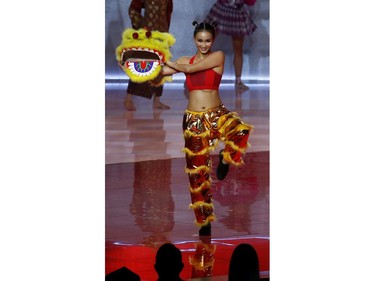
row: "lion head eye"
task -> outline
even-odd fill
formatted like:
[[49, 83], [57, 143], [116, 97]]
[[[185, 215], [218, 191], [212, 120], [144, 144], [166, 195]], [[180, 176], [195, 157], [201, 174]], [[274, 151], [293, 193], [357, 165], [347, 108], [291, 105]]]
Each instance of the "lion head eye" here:
[[149, 38], [151, 37], [151, 32], [149, 31], [146, 32], [146, 37]]
[[133, 39], [137, 39], [139, 36], [137, 32], [134, 32], [132, 35]]

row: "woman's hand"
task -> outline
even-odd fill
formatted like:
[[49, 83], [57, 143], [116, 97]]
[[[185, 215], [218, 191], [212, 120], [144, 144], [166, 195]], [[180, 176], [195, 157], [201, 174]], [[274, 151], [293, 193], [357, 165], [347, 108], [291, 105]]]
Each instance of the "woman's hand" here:
[[179, 71], [172, 66], [177, 64], [171, 61], [166, 61], [162, 67], [162, 71], [161, 71], [164, 76], [167, 76], [172, 75], [178, 72]]

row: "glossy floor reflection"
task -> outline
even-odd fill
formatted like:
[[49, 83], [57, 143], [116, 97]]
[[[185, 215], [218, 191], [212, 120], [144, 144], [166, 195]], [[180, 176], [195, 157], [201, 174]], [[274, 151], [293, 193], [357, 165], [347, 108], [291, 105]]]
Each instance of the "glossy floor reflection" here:
[[[193, 224], [194, 218], [192, 211], [187, 208], [190, 202], [187, 176], [184, 172], [185, 160], [181, 150], [183, 146], [181, 123], [183, 113], [187, 102], [182, 84], [170, 84], [165, 87], [162, 101], [171, 106], [170, 110], [152, 111], [152, 101], [135, 97], [136, 112], [127, 112], [123, 106], [126, 84], [111, 84], [106, 87], [106, 178], [106, 274], [124, 265], [140, 275], [143, 280], [156, 280], [157, 276], [153, 269], [154, 259], [158, 246], [166, 242], [172, 242], [182, 250], [185, 266], [181, 276], [186, 280], [210, 276], [211, 280], [226, 280], [230, 256], [235, 246], [240, 243], [251, 243], [259, 254], [261, 275], [267, 277], [269, 272], [269, 85], [252, 85], [250, 90], [240, 93], [235, 93], [232, 83], [221, 87], [221, 96], [226, 107], [239, 113], [245, 121], [255, 126], [255, 130], [250, 139], [251, 146], [244, 157], [245, 165], [237, 168], [232, 168], [224, 181], [218, 181], [213, 172], [212, 183], [216, 220], [212, 225], [212, 241], [201, 241], [198, 236], [198, 228]], [[213, 166], [216, 167], [218, 160], [217, 153], [219, 149], [212, 154]]]

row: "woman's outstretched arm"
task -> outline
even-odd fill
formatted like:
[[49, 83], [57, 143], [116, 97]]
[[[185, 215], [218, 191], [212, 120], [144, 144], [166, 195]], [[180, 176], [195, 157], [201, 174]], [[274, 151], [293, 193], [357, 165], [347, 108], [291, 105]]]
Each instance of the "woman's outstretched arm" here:
[[[181, 71], [175, 68], [169, 66], [166, 61], [166, 63], [163, 65], [161, 75], [165, 76], [169, 76], [179, 72], [181, 72]], [[169, 61], [170, 63], [174, 63], [183, 64], [188, 63], [189, 59], [188, 57], [182, 57], [173, 62]]]
[[[162, 83], [163, 79], [167, 77], [167, 76], [171, 76], [174, 74], [179, 72], [179, 71], [170, 67], [165, 64], [161, 66], [163, 67], [162, 68], [159, 74], [156, 78], [151, 81], [151, 84], [155, 85], [159, 85]], [[182, 57], [178, 59], [177, 58], [176, 62], [181, 63], [188, 61], [189, 58], [187, 57]]]
[[220, 51], [217, 51], [212, 53], [203, 60], [200, 61], [192, 64], [186, 63], [186, 61], [181, 61], [177, 60], [176, 62], [168, 61], [166, 63], [167, 66], [179, 72], [190, 73], [192, 73], [209, 69], [212, 69], [218, 67], [223, 67], [224, 65], [225, 57], [224, 52]]

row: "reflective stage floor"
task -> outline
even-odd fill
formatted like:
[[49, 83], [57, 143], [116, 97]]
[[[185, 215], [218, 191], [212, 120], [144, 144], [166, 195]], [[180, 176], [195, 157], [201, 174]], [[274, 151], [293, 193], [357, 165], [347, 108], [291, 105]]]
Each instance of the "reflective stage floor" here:
[[[170, 110], [152, 110], [152, 100], [134, 97], [134, 102], [137, 110], [133, 112], [127, 111], [123, 105], [127, 84], [113, 84], [106, 84], [106, 136], [105, 199], [106, 239], [105, 248], [106, 274], [124, 266], [139, 274], [142, 280], [157, 280], [153, 267], [156, 251], [160, 245], [166, 242], [174, 243], [182, 252], [185, 266], [181, 276], [185, 280], [209, 277], [213, 280], [226, 280], [230, 256], [235, 246], [241, 243], [250, 243], [257, 251], [260, 263], [261, 276], [269, 277], [269, 84], [250, 84], [251, 89], [240, 93], [235, 91], [233, 84], [222, 84], [220, 91], [223, 102], [228, 109], [238, 112], [245, 122], [254, 125], [255, 129], [250, 138], [251, 146], [243, 157], [245, 165], [236, 168], [232, 167], [224, 181], [218, 181], [212, 172], [212, 185], [216, 219], [212, 226], [212, 239], [201, 241], [198, 236], [198, 229], [195, 225], [193, 213], [188, 207], [190, 203], [190, 195], [188, 191], [188, 178], [184, 171], [185, 159], [182, 150], [183, 144], [181, 122], [187, 101], [182, 84], [166, 84], [161, 101], [170, 106]], [[217, 167], [219, 146], [212, 154], [213, 167]]]

